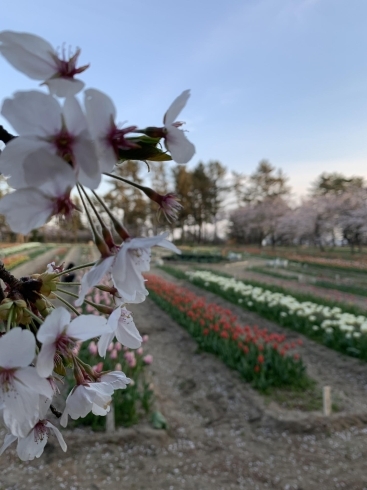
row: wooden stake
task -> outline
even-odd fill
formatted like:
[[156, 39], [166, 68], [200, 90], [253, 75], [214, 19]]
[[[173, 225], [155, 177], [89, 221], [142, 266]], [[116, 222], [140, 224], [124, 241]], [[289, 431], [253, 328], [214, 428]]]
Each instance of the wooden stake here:
[[115, 416], [114, 407], [113, 403], [111, 403], [110, 410], [107, 414], [106, 417], [106, 431], [107, 433], [111, 433], [115, 432]]
[[326, 416], [330, 416], [331, 414], [332, 409], [331, 396], [331, 387], [329, 386], [324, 386], [323, 389], [323, 415]]

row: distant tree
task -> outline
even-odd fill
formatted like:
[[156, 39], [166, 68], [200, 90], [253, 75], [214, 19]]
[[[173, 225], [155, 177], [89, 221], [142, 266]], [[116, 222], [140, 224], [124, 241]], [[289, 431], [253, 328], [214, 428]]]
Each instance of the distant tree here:
[[336, 172], [332, 173], [322, 173], [315, 181], [312, 185], [311, 190], [311, 194], [314, 196], [325, 195], [329, 194], [340, 195], [347, 191], [354, 190], [362, 189], [365, 183], [363, 177], [356, 176], [348, 178], [342, 174]]
[[192, 208], [192, 203], [190, 194], [192, 185], [192, 173], [188, 171], [186, 166], [177, 166], [173, 168], [172, 173], [174, 189], [176, 194], [180, 200], [181, 205], [183, 206], [179, 214], [178, 218], [176, 222], [176, 226], [181, 230], [181, 241], [185, 241], [186, 237], [185, 232], [185, 226], [189, 224]]
[[255, 172], [249, 177], [247, 187], [244, 193], [244, 198], [245, 202], [250, 202], [254, 203], [259, 202], [267, 198], [273, 198], [281, 196], [287, 196], [290, 192], [290, 188], [287, 184], [288, 178], [283, 173], [281, 169], [276, 170], [268, 160], [261, 160]]
[[217, 222], [219, 213], [223, 205], [225, 198], [225, 193], [229, 191], [230, 188], [226, 182], [225, 179], [227, 173], [227, 169], [218, 161], [209, 161], [206, 165], [206, 174], [208, 178], [208, 184], [209, 198], [208, 202], [209, 208], [209, 215], [214, 226], [214, 240], [217, 240]]

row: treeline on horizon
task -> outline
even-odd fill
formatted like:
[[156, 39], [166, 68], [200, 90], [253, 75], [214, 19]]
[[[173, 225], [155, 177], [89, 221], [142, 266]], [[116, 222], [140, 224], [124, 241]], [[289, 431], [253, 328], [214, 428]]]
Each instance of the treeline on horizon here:
[[[281, 169], [277, 169], [267, 160], [261, 160], [253, 173], [247, 176], [229, 170], [218, 161], [213, 160], [206, 163], [200, 162], [193, 168], [181, 165], [170, 166], [165, 162], [149, 162], [150, 188], [164, 195], [171, 191], [178, 197], [182, 206], [176, 221], [167, 223], [165, 217], [157, 213], [157, 204], [149, 200], [139, 189], [128, 184], [111, 178], [104, 199], [109, 207], [124, 224], [132, 236], [143, 236], [168, 230], [172, 232], [177, 243], [195, 244], [229, 242], [238, 244], [277, 245], [305, 245], [316, 246], [322, 249], [327, 246], [347, 245], [357, 250], [367, 243], [367, 187], [363, 177], [350, 177], [337, 173], [323, 173], [313, 182], [308, 196], [295, 206], [288, 181]], [[79, 213], [75, 212], [68, 220], [60, 219], [36, 233], [31, 233], [29, 239], [40, 240], [52, 230], [52, 238], [58, 241], [87, 241], [90, 237], [88, 223], [83, 221]], [[146, 163], [130, 160], [119, 165], [115, 173], [124, 178], [139, 185], [146, 185]], [[9, 238], [9, 231], [4, 218], [0, 215], [0, 239]], [[109, 217], [100, 209], [102, 215], [108, 223]]]

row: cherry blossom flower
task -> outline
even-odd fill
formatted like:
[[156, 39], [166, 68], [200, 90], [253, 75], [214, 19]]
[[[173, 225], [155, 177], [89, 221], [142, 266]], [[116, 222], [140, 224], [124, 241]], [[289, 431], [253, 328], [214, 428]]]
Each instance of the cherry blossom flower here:
[[86, 113], [89, 125], [93, 138], [97, 145], [97, 149], [100, 161], [100, 166], [103, 172], [110, 172], [119, 159], [119, 149], [125, 150], [140, 147], [136, 144], [124, 138], [126, 134], [135, 130], [137, 126], [131, 126], [121, 129], [118, 128], [115, 123], [116, 115], [116, 109], [111, 99], [105, 94], [95, 89], [88, 89], [84, 92], [85, 96], [85, 103]]
[[31, 187], [19, 189], [12, 193], [5, 195], [0, 201], [0, 213], [4, 215], [12, 231], [17, 233], [28, 234], [30, 231], [43, 225], [54, 215], [62, 215], [69, 217], [76, 207], [71, 200], [70, 195], [71, 190], [75, 183], [75, 175], [71, 167], [67, 166], [63, 167], [63, 161], [58, 157], [54, 155], [49, 155], [44, 151], [41, 153], [46, 153], [45, 158], [48, 162], [46, 169], [53, 177], [38, 188]]
[[0, 34], [0, 52], [7, 60], [11, 64], [17, 69], [33, 79], [38, 80], [42, 80], [48, 87], [51, 93], [59, 97], [65, 97], [69, 95], [74, 95], [83, 89], [85, 83], [73, 77], [89, 67], [89, 65], [82, 66], [78, 68], [77, 63], [80, 52], [78, 47], [74, 54], [67, 57], [64, 48], [60, 56], [48, 42], [36, 35], [11, 31], [2, 31]]
[[166, 239], [169, 233], [165, 233], [154, 237], [142, 238], [135, 238], [125, 241], [122, 245], [117, 255], [112, 268], [112, 279], [120, 297], [122, 302], [129, 303], [139, 303], [144, 301], [148, 293], [144, 285], [145, 280], [142, 275], [142, 273], [150, 270], [151, 247], [156, 246], [161, 246], [179, 254], [181, 253], [177, 247]]
[[84, 341], [101, 335], [110, 330], [104, 317], [92, 315], [80, 315], [71, 321], [71, 314], [63, 307], [59, 307], [54, 310], [46, 317], [37, 334], [37, 339], [42, 343], [42, 347], [37, 359], [36, 369], [39, 374], [45, 377], [51, 375], [54, 367], [54, 359], [56, 352], [68, 360], [72, 355], [72, 351], [77, 341]]
[[22, 461], [28, 461], [41, 456], [48, 441], [49, 437], [52, 431], [57, 439], [64, 453], [67, 449], [67, 446], [60, 431], [52, 423], [45, 419], [46, 414], [52, 400], [45, 400], [40, 396], [39, 419], [38, 421], [25, 437], [18, 437], [12, 434], [6, 434], [3, 445], [0, 449], [0, 456], [5, 451], [10, 444], [17, 440], [17, 454]]
[[178, 201], [177, 196], [173, 193], [169, 193], [163, 196], [158, 196], [161, 198], [157, 201], [159, 205], [159, 209], [158, 211], [163, 213], [168, 221], [170, 222], [177, 219], [179, 211], [184, 208]]
[[121, 246], [116, 256], [111, 256], [106, 258], [102, 258], [83, 276], [79, 293], [79, 297], [75, 302], [75, 306], [81, 306], [88, 291], [93, 287], [100, 283], [107, 274], [111, 273], [113, 282], [120, 298], [115, 298], [121, 303], [138, 303], [143, 302], [148, 294], [148, 292], [144, 286], [144, 279], [141, 272], [150, 270], [150, 261], [151, 247], [156, 245], [166, 248], [180, 254], [180, 250], [174, 245], [166, 239], [169, 233], [165, 233], [154, 237], [127, 239]]
[[16, 92], [12, 98], [5, 99], [2, 108], [1, 113], [11, 124], [20, 136], [10, 141], [2, 153], [0, 159], [0, 172], [9, 177], [9, 183], [13, 188], [32, 187], [37, 187], [52, 177], [48, 169], [49, 161], [45, 159], [45, 153], [37, 154], [37, 150], [43, 149], [53, 155], [57, 155], [63, 159], [62, 168], [72, 166], [80, 183], [92, 189], [98, 188], [101, 178], [101, 173], [95, 147], [88, 129], [86, 119], [77, 99], [71, 96], [66, 98], [62, 108], [56, 99], [49, 95], [38, 91], [29, 91], [25, 92]]
[[186, 137], [184, 131], [178, 128], [184, 123], [175, 121], [177, 117], [185, 106], [190, 95], [190, 90], [185, 90], [182, 94], [175, 99], [165, 114], [163, 122], [164, 122], [165, 134], [164, 136], [165, 140], [165, 145], [170, 152], [173, 160], [182, 164], [187, 163], [192, 158], [195, 153], [195, 147]]
[[90, 289], [101, 282], [102, 280], [110, 271], [115, 257], [111, 255], [110, 257], [102, 258], [87, 272], [83, 276], [82, 280], [79, 294], [79, 298], [75, 302], [75, 306], [81, 306], [83, 302], [86, 295]]
[[[129, 311], [124, 307], [120, 306], [115, 309], [109, 317], [108, 321], [108, 325], [111, 329], [111, 333], [107, 333], [101, 336], [98, 342], [98, 351], [100, 356], [105, 357], [107, 348], [115, 336], [120, 343], [128, 348], [135, 349], [140, 347], [142, 339], [136, 327], [130, 311]], [[117, 355], [117, 348], [116, 353]]]
[[53, 395], [53, 390], [50, 383], [44, 377], [40, 377], [35, 368], [29, 365], [33, 360], [35, 356], [36, 341], [34, 335], [29, 331], [16, 327], [11, 330], [0, 338], [0, 406], [3, 412], [3, 419], [5, 424], [13, 435], [17, 437], [26, 437], [29, 432], [35, 425], [39, 418], [39, 394], [51, 399]]
[[130, 383], [130, 379], [125, 376], [125, 374], [119, 371], [114, 371], [102, 376], [98, 382], [79, 385], [72, 390], [68, 396], [65, 408], [61, 418], [60, 423], [63, 427], [67, 427], [68, 415], [73, 419], [84, 418], [90, 412], [96, 415], [106, 415], [110, 410], [110, 406], [114, 390], [119, 389], [124, 389]]

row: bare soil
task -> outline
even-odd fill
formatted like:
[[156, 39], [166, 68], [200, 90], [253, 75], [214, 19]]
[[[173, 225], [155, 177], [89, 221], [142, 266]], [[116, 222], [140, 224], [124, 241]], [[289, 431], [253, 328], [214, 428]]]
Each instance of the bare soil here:
[[[0, 458], [0, 490], [41, 490], [51, 488], [104, 490], [117, 489], [191, 490], [270, 489], [325, 490], [343, 488], [350, 490], [367, 490], [366, 458], [367, 454], [367, 429], [357, 417], [354, 426], [328, 426], [326, 431], [315, 425], [294, 424], [295, 418], [287, 425], [277, 411], [286, 416], [287, 411], [275, 406], [269, 408], [264, 399], [214, 356], [198, 351], [196, 342], [149, 299], [144, 303], [130, 308], [142, 333], [150, 335], [149, 350], [154, 358], [151, 370], [157, 398], [157, 406], [168, 420], [168, 431], [155, 431], [143, 423], [135, 428], [117, 431], [113, 434], [94, 434], [87, 431], [65, 431], [65, 438], [69, 446], [68, 453], [61, 453], [54, 438], [41, 459], [27, 463], [19, 462], [12, 447]], [[330, 383], [333, 389], [345, 394], [343, 412], [352, 417], [358, 407], [363, 413], [365, 406], [367, 377], [366, 366], [356, 360], [347, 358], [305, 339], [302, 351], [312, 375], [323, 383]], [[239, 314], [245, 323], [281, 330], [278, 326], [228, 304], [219, 298], [189, 285], [196, 292], [217, 303], [227, 305]]]

